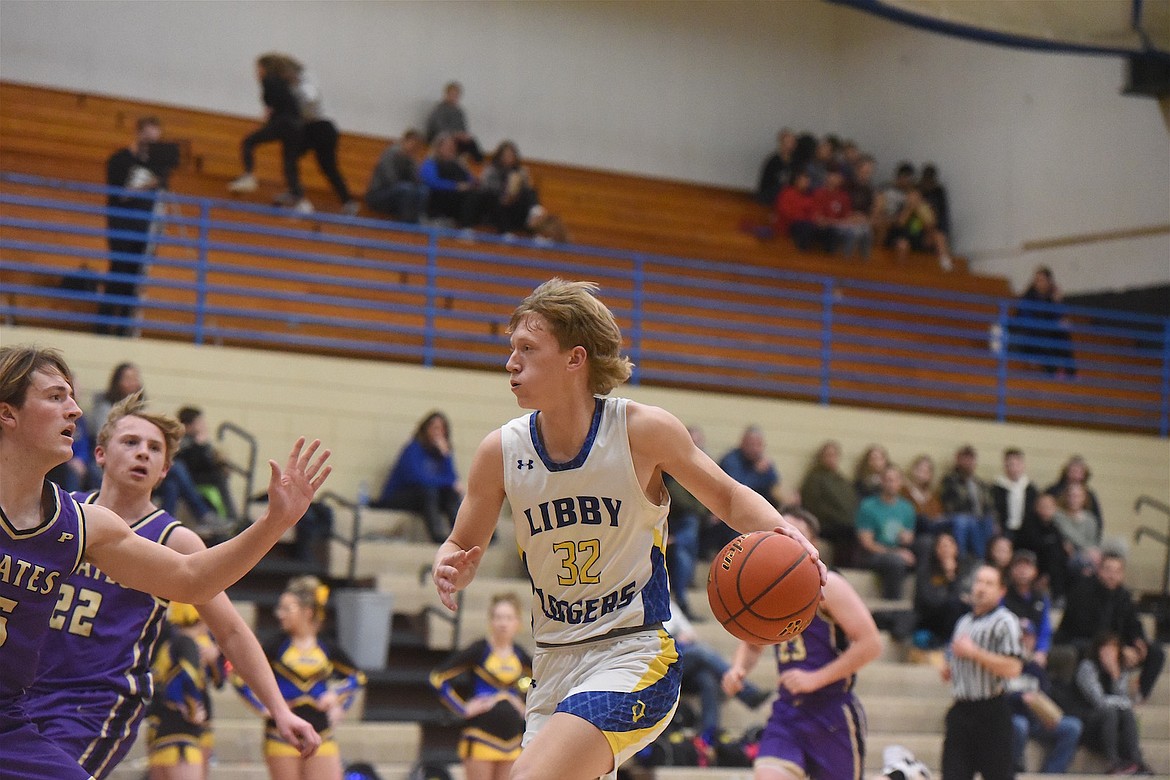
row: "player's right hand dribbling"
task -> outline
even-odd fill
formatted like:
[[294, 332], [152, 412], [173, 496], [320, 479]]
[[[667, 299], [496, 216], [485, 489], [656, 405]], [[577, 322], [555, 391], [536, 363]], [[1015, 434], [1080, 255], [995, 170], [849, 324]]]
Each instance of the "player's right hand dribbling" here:
[[433, 572], [433, 577], [440, 600], [451, 611], [457, 611], [455, 594], [467, 586], [473, 578], [483, 555], [483, 547], [474, 546], [468, 550], [456, 550], [441, 556], [436, 563]]

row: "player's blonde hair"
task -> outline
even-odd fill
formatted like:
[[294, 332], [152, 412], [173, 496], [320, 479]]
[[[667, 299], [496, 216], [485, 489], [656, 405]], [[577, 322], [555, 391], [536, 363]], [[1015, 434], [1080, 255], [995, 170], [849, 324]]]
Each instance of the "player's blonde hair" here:
[[73, 381], [72, 374], [61, 353], [54, 349], [22, 345], [0, 348], [0, 403], [8, 403], [17, 408], [21, 408], [25, 402], [28, 389], [32, 381], [32, 375], [38, 371], [59, 373], [69, 384], [72, 389]]
[[615, 387], [629, 379], [633, 369], [633, 363], [621, 354], [622, 338], [620, 329], [612, 313], [596, 296], [599, 287], [595, 282], [568, 281], [555, 277], [539, 286], [517, 306], [512, 315], [508, 330], [510, 334], [528, 316], [539, 315], [547, 322], [561, 349], [567, 350], [579, 345], [586, 350], [589, 369], [589, 389], [593, 394], [606, 395]]
[[132, 416], [141, 418], [157, 427], [163, 435], [165, 446], [165, 462], [169, 468], [185, 432], [184, 426], [171, 415], [147, 411], [142, 391], [137, 391], [115, 404], [103, 422], [97, 436], [96, 445], [107, 448], [114, 429], [123, 418]]

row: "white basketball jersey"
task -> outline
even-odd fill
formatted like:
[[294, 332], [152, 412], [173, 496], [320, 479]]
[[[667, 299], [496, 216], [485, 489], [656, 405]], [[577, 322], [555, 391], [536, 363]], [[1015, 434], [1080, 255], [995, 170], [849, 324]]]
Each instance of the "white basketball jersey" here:
[[543, 645], [571, 644], [600, 637], [620, 629], [636, 629], [666, 621], [670, 615], [665, 553], [669, 500], [664, 491], [663, 504], [652, 503], [644, 494], [634, 470], [626, 424], [627, 398], [597, 398], [591, 430], [580, 452], [568, 463], [555, 463], [548, 457], [537, 431], [537, 412], [515, 419], [501, 428], [506, 492], [514, 518], [518, 546], [533, 587], [532, 609], [534, 638]]

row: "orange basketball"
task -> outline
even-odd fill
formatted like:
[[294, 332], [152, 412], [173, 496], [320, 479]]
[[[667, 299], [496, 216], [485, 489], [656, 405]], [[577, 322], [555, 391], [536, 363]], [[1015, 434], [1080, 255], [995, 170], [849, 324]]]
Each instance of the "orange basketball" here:
[[727, 631], [738, 638], [756, 644], [774, 644], [791, 639], [802, 632], [812, 620], [820, 603], [821, 587], [819, 568], [802, 545], [790, 537], [771, 531], [758, 531], [739, 536], [726, 545], [712, 563], [707, 586], [708, 596], [714, 615]]

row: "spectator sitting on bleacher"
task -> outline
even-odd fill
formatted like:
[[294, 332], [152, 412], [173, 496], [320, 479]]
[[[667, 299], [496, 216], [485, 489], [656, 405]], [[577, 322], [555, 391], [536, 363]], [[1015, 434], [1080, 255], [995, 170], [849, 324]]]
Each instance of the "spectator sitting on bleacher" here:
[[811, 465], [800, 486], [801, 505], [821, 521], [821, 537], [831, 548], [825, 556], [827, 562], [840, 567], [848, 565], [851, 560], [856, 539], [856, 524], [857, 498], [851, 482], [840, 470], [841, 446], [837, 441], [826, 441], [818, 450]]
[[1091, 476], [1091, 472], [1087, 463], [1082, 455], [1072, 455], [1062, 468], [1059, 478], [1056, 482], [1046, 488], [1044, 492], [1059, 500], [1069, 484], [1080, 484], [1085, 490], [1085, 507], [1097, 517], [1103, 531], [1104, 525], [1104, 519], [1100, 503], [1095, 492], [1088, 485]]
[[1068, 557], [1070, 568], [1075, 571], [1090, 569], [1095, 566], [1099, 558], [1099, 547], [1103, 536], [1100, 521], [1087, 506], [1087, 496], [1085, 486], [1079, 483], [1070, 483], [1057, 500], [1058, 507], [1054, 517], [1054, 524], [1060, 533], [1065, 551]]
[[[736, 481], [750, 488], [763, 497], [773, 506], [779, 506], [782, 502], [779, 490], [781, 478], [772, 459], [765, 452], [765, 440], [762, 432], [755, 424], [744, 429], [739, 446], [727, 452], [719, 461], [719, 467]], [[717, 552], [740, 533], [721, 521], [708, 529], [707, 539], [702, 542], [703, 549]]]
[[938, 169], [932, 162], [923, 166], [917, 186], [918, 191], [922, 194], [924, 201], [931, 207], [936, 219], [936, 230], [946, 236], [950, 236], [950, 217], [948, 197], [945, 188], [938, 179]]
[[473, 174], [458, 160], [455, 137], [447, 133], [442, 133], [433, 141], [431, 153], [419, 168], [420, 181], [428, 188], [428, 203], [427, 214], [431, 219], [446, 221], [462, 228], [469, 228], [479, 221], [479, 200], [476, 190], [476, 180]]
[[[670, 498], [666, 560], [670, 591], [673, 598], [684, 615], [691, 620], [697, 620], [697, 615], [691, 609], [688, 593], [700, 553], [700, 535], [703, 528], [711, 526], [715, 520], [708, 509], [676, 480], [668, 474], [663, 474], [663, 481]], [[696, 426], [687, 426], [694, 444], [701, 449], [704, 442], [703, 432]]]
[[835, 158], [837, 141], [834, 136], [826, 135], [817, 141], [812, 159], [801, 169], [807, 172], [813, 189], [818, 189], [825, 185], [829, 171], [835, 168], [836, 163]]
[[934, 484], [935, 467], [933, 459], [927, 455], [923, 454], [915, 457], [906, 473], [903, 496], [914, 505], [916, 516], [915, 536], [920, 540], [920, 547], [935, 535], [942, 533], [953, 534], [953, 527], [944, 514], [938, 489]]
[[201, 409], [187, 405], [177, 412], [178, 421], [184, 425], [185, 432], [174, 458], [185, 464], [192, 479], [202, 494], [215, 508], [220, 516], [236, 520], [241, 519], [229, 491], [227, 461], [211, 443], [207, 421]]
[[441, 543], [449, 535], [463, 495], [463, 488], [459, 481], [454, 462], [449, 420], [442, 412], [434, 411], [423, 418], [411, 439], [401, 452], [385, 483], [379, 499], [372, 505], [379, 508], [400, 509], [422, 513], [430, 536], [434, 542]]
[[958, 548], [953, 536], [945, 531], [934, 536], [930, 552], [919, 561], [916, 572], [916, 585], [914, 597], [914, 610], [916, 622], [913, 638], [914, 646], [920, 650], [928, 651], [943, 647], [949, 641], [958, 619], [970, 609], [965, 578], [965, 572], [958, 554]]
[[877, 221], [875, 225], [875, 241], [881, 246], [886, 246], [890, 228], [895, 218], [903, 208], [906, 202], [907, 194], [915, 188], [915, 168], [910, 162], [902, 162], [896, 168], [894, 180], [882, 187], [877, 197]]
[[241, 156], [244, 173], [228, 185], [229, 191], [236, 193], [250, 193], [258, 190], [258, 182], [253, 174], [255, 162], [254, 150], [257, 145], [274, 141], [280, 141], [283, 170], [287, 190], [294, 209], [300, 213], [312, 213], [312, 204], [305, 198], [299, 177], [298, 162], [303, 142], [303, 128], [300, 107], [291, 85], [295, 77], [295, 72], [288, 58], [277, 53], [268, 53], [258, 58], [256, 63], [257, 77], [262, 86], [262, 99], [265, 106], [266, 118], [262, 126], [241, 141]]
[[890, 462], [887, 450], [884, 446], [876, 444], [870, 444], [856, 463], [854, 474], [854, 489], [859, 501], [881, 492], [883, 475]]
[[1022, 673], [1007, 684], [1008, 696], [1012, 706], [1013, 738], [1013, 753], [1016, 771], [1025, 773], [1024, 753], [1029, 738], [1045, 743], [1048, 748], [1039, 772], [1045, 774], [1065, 774], [1075, 755], [1083, 727], [1079, 718], [1062, 712], [1051, 699], [1052, 685], [1037, 647], [1038, 638], [1036, 625], [1028, 618], [1020, 617], [1021, 639], [1025, 655]]
[[1038, 491], [1026, 473], [1024, 453], [1016, 447], [1005, 449], [1003, 459], [1003, 473], [996, 478], [991, 488], [991, 495], [1000, 528], [1014, 540], [1028, 517], [1032, 514]]
[[849, 177], [846, 187], [853, 209], [850, 219], [850, 227], [858, 236], [859, 258], [867, 261], [871, 255], [877, 221], [878, 202], [872, 183], [874, 164], [872, 157], [862, 156], [856, 162]]
[[[340, 136], [337, 126], [326, 115], [321, 91], [312, 76], [301, 63], [289, 57], [292, 90], [297, 100], [303, 122], [302, 133], [303, 143], [298, 155], [312, 151], [320, 171], [326, 178], [342, 205], [342, 212], [353, 217], [360, 211], [360, 202], [351, 197], [350, 192], [338, 165], [338, 148]], [[283, 201], [279, 205], [295, 205], [295, 202]]]
[[953, 525], [953, 531], [960, 548], [960, 554], [973, 559], [980, 559], [984, 557], [989, 539], [995, 532], [994, 508], [988, 486], [976, 474], [977, 453], [972, 445], [964, 445], [957, 451], [953, 468], [942, 478], [940, 492], [944, 512]]
[[1126, 569], [1125, 557], [1118, 551], [1112, 550], [1103, 554], [1095, 575], [1078, 578], [1070, 583], [1066, 608], [1055, 638], [1057, 643], [1074, 645], [1082, 655], [1086, 653], [1093, 638], [1103, 632], [1112, 632], [1120, 636], [1122, 656], [1126, 666], [1140, 668], [1139, 701], [1147, 699], [1152, 691], [1165, 661], [1165, 652], [1158, 642], [1148, 640], [1140, 620], [1131, 592], [1124, 585]]
[[840, 170], [834, 169], [827, 172], [824, 185], [814, 191], [813, 195], [816, 206], [816, 220], [821, 227], [828, 230], [825, 240], [827, 251], [833, 252], [840, 248], [845, 258], [857, 253], [866, 256], [870, 253], [867, 243], [870, 238], [868, 225], [855, 219], [852, 205], [848, 193], [843, 187], [845, 180], [844, 176]]
[[502, 141], [493, 154], [490, 163], [483, 169], [479, 182], [479, 191], [483, 200], [482, 212], [487, 222], [501, 234], [520, 234], [529, 232], [529, 214], [540, 202], [528, 169], [522, 163], [518, 148], [512, 140]]
[[1088, 654], [1078, 665], [1076, 673], [1076, 688], [1087, 709], [1083, 716], [1086, 745], [1103, 755], [1108, 765], [1107, 773], [1113, 775], [1154, 774], [1145, 763], [1140, 744], [1139, 724], [1134, 711], [1134, 697], [1136, 669], [1118, 634], [1109, 630], [1098, 634], [1093, 641]]
[[452, 136], [456, 144], [456, 155], [467, 155], [475, 162], [482, 162], [483, 157], [476, 140], [469, 132], [465, 111], [460, 105], [462, 94], [462, 85], [458, 82], [452, 81], [445, 86], [443, 99], [433, 108], [426, 122], [426, 136], [428, 143], [434, 145], [438, 137], [445, 133]]
[[383, 151], [374, 168], [365, 198], [366, 204], [371, 210], [402, 222], [417, 223], [426, 210], [428, 190], [420, 181], [417, 158], [423, 147], [422, 136], [417, 130], [410, 128], [404, 132], [399, 142], [389, 146]]
[[1051, 621], [1051, 604], [1048, 594], [1038, 583], [1039, 573], [1036, 554], [1030, 550], [1022, 549], [1014, 552], [1007, 573], [1007, 591], [1002, 603], [1023, 621], [1027, 620], [1034, 631], [1034, 645], [1031, 649], [1032, 660], [1041, 666], [1045, 666], [1052, 645], [1053, 629]]
[[944, 271], [950, 271], [953, 265], [946, 236], [938, 230], [936, 214], [918, 190], [912, 189], [907, 192], [901, 209], [893, 215], [886, 237], [885, 246], [894, 249], [896, 260], [902, 264], [906, 261], [910, 251], [934, 251], [938, 257], [940, 268]]
[[757, 187], [756, 196], [758, 202], [767, 206], [773, 205], [782, 188], [789, 183], [793, 172], [792, 163], [797, 140], [796, 136], [789, 128], [784, 128], [778, 132], [776, 150], [765, 161], [761, 171]]
[[895, 600], [902, 598], [904, 577], [915, 565], [914, 541], [915, 513], [913, 506], [901, 496], [902, 476], [900, 469], [891, 464], [882, 473], [881, 492], [860, 501], [856, 523], [858, 538], [857, 562], [860, 566], [874, 570], [878, 574], [881, 585], [882, 599]]
[[1003, 571], [1005, 583], [1007, 580], [1009, 567], [1014, 554], [1014, 546], [1010, 538], [1002, 534], [995, 534], [989, 540], [985, 552], [984, 562]]
[[143, 391], [144, 385], [140, 369], [135, 363], [123, 362], [116, 365], [110, 375], [106, 389], [95, 396], [89, 411], [85, 413], [83, 420], [87, 426], [91, 439], [95, 440], [111, 409], [117, 403], [136, 392]]
[[806, 171], [798, 171], [794, 173], [792, 183], [783, 188], [776, 201], [774, 215], [775, 232], [791, 237], [799, 250], [806, 251], [810, 250], [815, 242], [829, 252], [832, 235], [828, 226], [818, 222], [817, 208], [809, 175]]
[[1052, 495], [1041, 494], [1035, 500], [1031, 517], [1027, 517], [1017, 536], [1017, 547], [1030, 550], [1036, 554], [1042, 583], [1046, 585], [1054, 600], [1063, 601], [1068, 577], [1068, 558], [1059, 529], [1055, 526], [1055, 517], [1058, 507], [1056, 500]]

